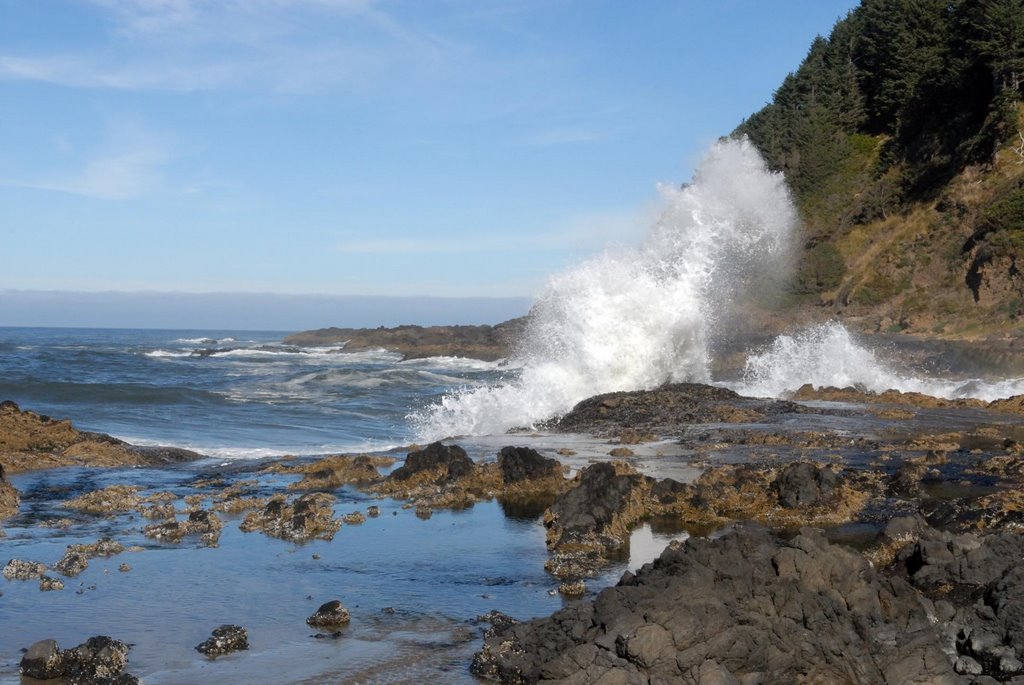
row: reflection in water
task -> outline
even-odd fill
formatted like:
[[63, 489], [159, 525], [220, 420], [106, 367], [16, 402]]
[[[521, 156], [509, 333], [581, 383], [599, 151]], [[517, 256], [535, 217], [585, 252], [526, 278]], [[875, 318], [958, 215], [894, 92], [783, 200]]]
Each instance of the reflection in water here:
[[673, 540], [683, 541], [689, 537], [688, 533], [682, 532], [677, 529], [671, 532], [666, 532], [664, 527], [659, 531], [650, 523], [644, 523], [632, 532], [629, 543], [629, 550], [628, 571], [635, 572], [641, 567], [657, 558]]
[[505, 498], [499, 498], [498, 501], [505, 516], [510, 519], [521, 521], [532, 522], [542, 516], [544, 512], [557, 499], [553, 494], [548, 496]]

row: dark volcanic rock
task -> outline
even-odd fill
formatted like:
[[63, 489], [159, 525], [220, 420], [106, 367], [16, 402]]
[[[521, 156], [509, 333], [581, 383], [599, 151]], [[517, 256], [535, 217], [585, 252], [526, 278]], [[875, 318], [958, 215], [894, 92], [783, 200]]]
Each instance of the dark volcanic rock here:
[[747, 398], [725, 388], [693, 383], [679, 383], [666, 385], [650, 391], [618, 392], [595, 396], [581, 402], [553, 425], [556, 430], [568, 432], [582, 432], [605, 436], [617, 436], [625, 429], [652, 434], [675, 434], [689, 424], [728, 422], [748, 422], [783, 413], [802, 413], [807, 410], [793, 402]]
[[532, 448], [507, 446], [500, 451], [497, 461], [505, 484], [511, 484], [529, 480], [535, 480], [562, 476], [562, 466], [558, 460], [544, 457]]
[[475, 674], [509, 683], [559, 682], [564, 683], [791, 683], [936, 684], [961, 682], [943, 650], [944, 644], [917, 592], [904, 580], [878, 575], [859, 553], [829, 543], [820, 532], [808, 530], [785, 542], [756, 527], [743, 527], [716, 540], [694, 538], [670, 546], [660, 558], [634, 575], [627, 573], [616, 587], [603, 590], [593, 602], [577, 602], [551, 616], [512, 626], [488, 638], [472, 664]]
[[623, 534], [628, 533], [630, 525], [619, 522], [622, 516], [644, 493], [640, 490], [646, 486], [648, 490], [653, 480], [637, 473], [617, 474], [615, 466], [609, 463], [596, 463], [582, 471], [578, 485], [560, 496], [551, 506], [545, 518], [545, 522], [549, 529], [549, 540], [563, 543], [593, 534], [608, 537], [621, 544]]
[[837, 483], [837, 474], [833, 469], [806, 462], [799, 462], [788, 465], [781, 470], [776, 479], [775, 484], [780, 504], [786, 508], [806, 507], [824, 503], [833, 498]]
[[552, 555], [544, 567], [559, 579], [577, 580], [583, 576], [592, 575], [596, 568], [604, 564], [606, 555], [622, 548], [628, 541], [630, 532], [635, 524], [649, 512], [648, 499], [653, 479], [644, 476], [624, 465], [617, 466], [607, 463], [596, 463], [581, 472], [578, 485], [559, 496], [544, 514], [544, 522], [547, 529], [547, 544]]
[[1017, 532], [1003, 531], [986, 535], [956, 534], [918, 527], [917, 540], [906, 546], [897, 554], [892, 570], [904, 575], [933, 602], [947, 649], [959, 673], [989, 676], [1001, 681], [1024, 674], [1024, 568], [1019, 564], [1024, 555], [1024, 536]]
[[249, 648], [247, 632], [244, 628], [234, 625], [226, 624], [212, 630], [212, 636], [202, 643], [196, 646], [196, 650], [210, 657], [219, 656], [240, 650], [245, 650]]
[[57, 641], [50, 639], [39, 641], [30, 646], [23, 656], [20, 663], [20, 672], [27, 677], [43, 680], [47, 680], [59, 677], [63, 674], [63, 664]]
[[42, 680], [61, 678], [69, 685], [134, 685], [140, 682], [136, 677], [123, 672], [126, 666], [130, 647], [125, 643], [106, 636], [95, 636], [75, 648], [60, 651], [55, 640], [43, 640], [35, 643], [26, 651], [20, 663], [21, 673], [27, 677]]
[[439, 442], [435, 442], [421, 450], [408, 453], [405, 464], [392, 472], [389, 477], [394, 480], [405, 481], [419, 474], [427, 473], [433, 475], [437, 473], [440, 479], [452, 481], [473, 472], [474, 464], [465, 451], [457, 445], [445, 445]]
[[72, 649], [62, 652], [63, 670], [70, 683], [91, 684], [102, 684], [137, 682], [135, 678], [122, 673], [127, 663], [129, 646], [125, 643], [103, 635], [90, 638], [84, 643]]
[[333, 600], [322, 604], [315, 613], [306, 619], [306, 623], [315, 627], [325, 627], [336, 626], [349, 623], [350, 619], [350, 614], [346, 607], [338, 600]]

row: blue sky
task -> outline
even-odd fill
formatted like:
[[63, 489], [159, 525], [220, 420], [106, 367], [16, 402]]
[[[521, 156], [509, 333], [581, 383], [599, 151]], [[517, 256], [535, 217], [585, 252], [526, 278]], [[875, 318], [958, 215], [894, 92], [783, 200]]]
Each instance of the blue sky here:
[[354, 0], [0, 0], [0, 90], [5, 112], [0, 130], [0, 290], [255, 292], [409, 296], [531, 296], [539, 291], [548, 275], [612, 242], [634, 242], [657, 209], [657, 183], [685, 181], [704, 148], [766, 102], [787, 72], [795, 69], [816, 34], [825, 33], [856, 4], [850, 0], [536, 0], [409, 0], [402, 2]]

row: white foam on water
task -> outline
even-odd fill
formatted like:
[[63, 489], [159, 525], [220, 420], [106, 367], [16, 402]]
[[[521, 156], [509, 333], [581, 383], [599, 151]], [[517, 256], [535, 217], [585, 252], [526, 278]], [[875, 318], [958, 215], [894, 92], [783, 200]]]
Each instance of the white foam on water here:
[[551, 278], [546, 291], [536, 304], [515, 361], [522, 367], [518, 379], [487, 387], [457, 390], [411, 418], [421, 442], [454, 435], [503, 433], [511, 427], [529, 426], [564, 413], [582, 399], [605, 392], [651, 388], [671, 381], [710, 381], [709, 345], [731, 300], [740, 296], [751, 277], [777, 269], [786, 262], [797, 216], [781, 175], [770, 172], [752, 145], [744, 140], [716, 143], [697, 169], [692, 184], [681, 188], [663, 187], [664, 212], [639, 248], [616, 248]]
[[144, 353], [144, 356], [154, 358], [178, 358], [189, 357], [192, 353], [189, 351], [179, 351], [165, 350], [159, 349], [161, 350], [154, 350]]
[[880, 360], [873, 350], [858, 341], [847, 329], [836, 321], [810, 327], [795, 334], [780, 335], [765, 349], [752, 353], [747, 359], [742, 380], [729, 386], [741, 394], [765, 397], [785, 396], [807, 383], [817, 387], [857, 387], [876, 392], [894, 389], [904, 392], [917, 392], [941, 398], [974, 398], [988, 401], [1024, 393], [1024, 378], [1002, 380], [925, 378], [905, 373]]
[[[175, 443], [175, 447], [190, 450], [211, 458], [231, 460], [248, 459], [275, 458], [283, 456], [316, 456], [338, 454], [373, 453], [384, 452], [404, 446], [403, 445], [377, 440], [363, 440], [349, 443], [327, 443], [319, 445], [291, 446], [286, 445], [253, 447], [215, 445], [191, 443]], [[118, 438], [137, 446], [161, 446], [167, 444], [140, 437], [118, 435]]]

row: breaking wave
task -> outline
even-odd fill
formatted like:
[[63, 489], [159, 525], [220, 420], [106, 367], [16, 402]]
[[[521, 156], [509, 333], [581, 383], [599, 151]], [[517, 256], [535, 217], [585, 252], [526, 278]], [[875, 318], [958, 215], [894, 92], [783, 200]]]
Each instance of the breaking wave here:
[[745, 140], [729, 140], [716, 143], [698, 167], [692, 183], [681, 188], [663, 187], [664, 211], [640, 247], [610, 250], [550, 279], [547, 289], [535, 306], [515, 363], [521, 367], [518, 376], [494, 386], [457, 390], [411, 418], [421, 441], [456, 435], [501, 433], [513, 427], [532, 425], [567, 411], [581, 399], [604, 392], [655, 387], [668, 381], [710, 381], [710, 351], [714, 339], [723, 329], [734, 302], [745, 299], [753, 284], [773, 273], [788, 270], [790, 244], [797, 217], [782, 176], [769, 170], [752, 145]]
[[792, 392], [806, 383], [818, 387], [856, 387], [876, 393], [894, 389], [904, 392], [916, 392], [949, 399], [972, 398], [988, 401], [1024, 393], [1024, 378], [995, 381], [980, 379], [944, 379], [920, 377], [902, 372], [879, 358], [875, 351], [860, 343], [838, 322], [830, 322], [809, 328], [796, 334], [779, 336], [765, 349], [751, 354], [747, 359], [742, 381], [730, 386], [740, 394], [767, 397], [780, 397]]

